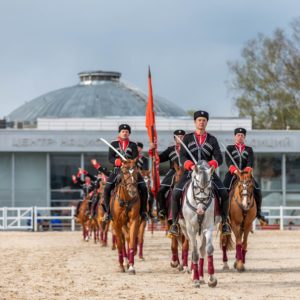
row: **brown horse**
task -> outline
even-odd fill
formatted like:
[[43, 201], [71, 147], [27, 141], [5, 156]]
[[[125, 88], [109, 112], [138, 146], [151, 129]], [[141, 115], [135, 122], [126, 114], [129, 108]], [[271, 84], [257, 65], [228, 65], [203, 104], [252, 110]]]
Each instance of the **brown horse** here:
[[[181, 233], [179, 237], [170, 236], [171, 240], [171, 246], [172, 256], [171, 260], [170, 265], [173, 269], [178, 267], [180, 271], [187, 272], [189, 272], [188, 263], [189, 242], [182, 233]], [[174, 181], [172, 185], [173, 186], [175, 186], [179, 181], [184, 172], [184, 168], [175, 163], [174, 162], [174, 167], [176, 172], [174, 177]], [[182, 247], [182, 256], [181, 254], [182, 263], [180, 263], [180, 261], [178, 251], [178, 246], [181, 245]], [[169, 195], [169, 205], [171, 205], [172, 188], [170, 188]], [[170, 225], [168, 221], [168, 215], [166, 220], [167, 224], [167, 228], [169, 232]]]
[[81, 205], [79, 211], [76, 221], [80, 224], [81, 224], [83, 232], [83, 239], [86, 241], [90, 240], [89, 239], [89, 218], [88, 209], [89, 203], [91, 200], [92, 195], [90, 192], [90, 194], [86, 196]]
[[125, 249], [125, 238], [122, 230], [128, 226], [129, 232], [128, 250], [129, 262], [128, 274], [135, 274], [134, 263], [134, 259], [136, 239], [140, 220], [140, 198], [138, 188], [138, 170], [136, 166], [136, 159], [133, 160], [128, 160], [123, 162], [119, 176], [119, 183], [116, 184], [115, 192], [112, 196], [110, 204], [113, 218], [113, 228], [115, 232], [117, 240], [117, 246], [118, 250], [120, 271], [125, 273], [124, 262], [124, 258], [123, 253]]
[[98, 174], [101, 176], [101, 180], [97, 192], [99, 199], [100, 197], [97, 208], [96, 220], [97, 218], [97, 223], [99, 227], [100, 236], [100, 240], [101, 246], [106, 247], [107, 245], [108, 229], [109, 231], [110, 222], [106, 222], [104, 226], [103, 225], [103, 218], [105, 213], [103, 205], [104, 205], [103, 194], [104, 196], [104, 189], [106, 184], [107, 178], [104, 174]]
[[[234, 264], [234, 268], [241, 272], [245, 270], [244, 266], [246, 257], [248, 236], [252, 229], [252, 224], [256, 217], [256, 210], [257, 210], [253, 192], [254, 188], [254, 180], [252, 176], [252, 172], [247, 172], [243, 171], [237, 173], [237, 178], [235, 182], [229, 195], [230, 203], [229, 212], [230, 224], [236, 240], [236, 260]], [[224, 239], [222, 244], [223, 254], [223, 260], [224, 264], [223, 269], [228, 269], [227, 258], [227, 251], [230, 247], [230, 242], [224, 243]]]

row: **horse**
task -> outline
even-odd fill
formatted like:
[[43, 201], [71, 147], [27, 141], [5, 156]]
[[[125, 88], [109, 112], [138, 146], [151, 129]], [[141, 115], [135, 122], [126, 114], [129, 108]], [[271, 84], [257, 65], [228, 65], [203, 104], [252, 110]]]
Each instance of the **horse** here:
[[[233, 185], [232, 189], [229, 195], [230, 202], [229, 213], [230, 224], [233, 232], [235, 236], [236, 244], [236, 259], [234, 265], [238, 272], [242, 272], [246, 270], [244, 266], [246, 258], [248, 236], [252, 229], [252, 224], [256, 217], [257, 210], [253, 192], [254, 188], [254, 180], [252, 176], [252, 172], [243, 171], [241, 172], [238, 171], [236, 175], [237, 178]], [[221, 242], [223, 253], [223, 269], [229, 269], [228, 264], [227, 251], [229, 247], [228, 243]]]
[[103, 205], [104, 205], [103, 198], [104, 189], [106, 184], [107, 178], [104, 174], [98, 174], [102, 177], [101, 178], [99, 185], [99, 189], [98, 187], [97, 192], [99, 199], [99, 201], [97, 207], [96, 206], [97, 212], [96, 216], [98, 227], [99, 225], [100, 237], [100, 243], [102, 247], [106, 247], [107, 245], [108, 229], [109, 231], [110, 222], [103, 223], [103, 219], [105, 212]]
[[77, 217], [76, 220], [79, 224], [81, 224], [83, 232], [83, 238], [85, 241], [89, 241], [89, 228], [90, 228], [88, 223], [89, 219], [89, 213], [88, 215], [89, 210], [89, 206], [91, 199], [93, 193], [89, 193], [84, 199], [79, 209], [79, 212]]
[[[178, 237], [169, 236], [171, 239], [171, 249], [172, 255], [170, 265], [173, 269], [178, 267], [179, 271], [185, 272], [189, 272], [190, 271], [188, 267], [188, 260], [189, 242], [187, 238], [182, 234]], [[166, 219], [167, 231], [168, 233], [170, 226], [169, 219], [171, 219], [171, 201], [173, 188], [179, 181], [184, 171], [184, 168], [176, 163], [174, 163], [175, 173], [174, 177], [173, 182], [168, 193], [166, 207], [167, 205], [167, 210], [168, 214]], [[178, 251], [178, 248], [180, 244], [182, 248], [182, 252], [181, 259], [182, 257], [182, 262], [180, 262]]]
[[[214, 171], [214, 167], [210, 167], [206, 161], [201, 160], [195, 167], [191, 175], [191, 181], [186, 192], [182, 209], [183, 217], [179, 219], [180, 227], [186, 238], [188, 238], [192, 248], [192, 278], [195, 287], [200, 287], [200, 283], [204, 283], [203, 277], [204, 277], [203, 267], [205, 252], [208, 260], [208, 272], [209, 276], [208, 283], [208, 287], [215, 287], [217, 284], [217, 280], [214, 274], [213, 251], [214, 253], [213, 238], [215, 197], [212, 190], [212, 176]], [[198, 249], [197, 240], [197, 235], [200, 234], [200, 246]]]
[[140, 197], [138, 189], [138, 170], [136, 166], [136, 159], [131, 160], [122, 161], [122, 164], [118, 180], [119, 181], [116, 185], [114, 194], [112, 195], [110, 205], [113, 218], [113, 228], [115, 232], [117, 240], [117, 244], [119, 259], [119, 268], [121, 272], [125, 272], [124, 264], [124, 258], [123, 253], [125, 249], [125, 240], [123, 230], [128, 226], [129, 233], [128, 238], [129, 257], [128, 272], [130, 274], [135, 274], [134, 262], [135, 246], [139, 223], [140, 221]]

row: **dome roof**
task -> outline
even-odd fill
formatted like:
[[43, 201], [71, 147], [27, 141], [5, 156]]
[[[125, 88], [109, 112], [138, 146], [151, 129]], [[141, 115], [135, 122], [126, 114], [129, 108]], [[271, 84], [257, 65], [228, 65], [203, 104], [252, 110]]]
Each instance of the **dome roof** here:
[[[36, 98], [21, 106], [12, 112], [8, 117], [8, 121], [25, 121], [34, 122], [39, 118], [97, 118], [113, 116], [144, 116], [146, 111], [147, 97], [141, 90], [126, 83], [119, 81], [121, 74], [116, 72], [93, 71], [91, 72], [83, 72], [79, 73], [80, 83], [74, 86], [64, 88], [47, 93]], [[157, 116], [172, 117], [187, 116], [186, 112], [172, 103], [165, 99], [160, 97], [155, 97], [155, 110]]]

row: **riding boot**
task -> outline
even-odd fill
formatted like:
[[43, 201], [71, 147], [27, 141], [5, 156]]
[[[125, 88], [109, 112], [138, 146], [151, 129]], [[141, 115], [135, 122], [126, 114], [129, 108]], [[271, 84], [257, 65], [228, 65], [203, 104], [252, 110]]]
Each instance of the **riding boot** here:
[[230, 235], [231, 233], [230, 224], [229, 226], [228, 220], [229, 202], [228, 192], [224, 189], [225, 190], [219, 190], [219, 199], [222, 201], [220, 201], [222, 224], [222, 234], [225, 235]]
[[178, 216], [180, 209], [180, 200], [182, 193], [182, 191], [180, 190], [175, 188], [172, 195], [172, 202], [171, 206], [172, 212], [172, 225], [171, 225], [169, 230], [169, 234], [173, 236], [179, 236], [179, 231]]
[[262, 223], [265, 224], [267, 224], [267, 220], [265, 218], [262, 214], [261, 210], [262, 198], [261, 192], [259, 188], [254, 188], [254, 196], [256, 204], [257, 210], [256, 218]]
[[158, 192], [157, 198], [158, 202], [158, 217], [160, 220], [164, 220], [166, 217], [166, 200], [165, 196], [169, 188], [170, 187], [165, 186], [161, 186]]
[[104, 192], [104, 201], [105, 213], [103, 217], [103, 222], [106, 223], [110, 221], [111, 220], [110, 207], [110, 197], [112, 186], [107, 184], [105, 187]]
[[[144, 195], [142, 196], [141, 194], [141, 202], [140, 213], [142, 220], [146, 220], [146, 221], [148, 220], [147, 205], [147, 196], [146, 199]], [[142, 195], [142, 192], [141, 193]]]
[[152, 220], [154, 218], [153, 211], [154, 198], [152, 193], [150, 191], [148, 200], [149, 210], [149, 216]]
[[93, 214], [93, 218], [96, 218], [97, 214], [97, 208], [99, 200], [99, 195], [97, 195], [95, 201], [94, 199], [92, 208]]

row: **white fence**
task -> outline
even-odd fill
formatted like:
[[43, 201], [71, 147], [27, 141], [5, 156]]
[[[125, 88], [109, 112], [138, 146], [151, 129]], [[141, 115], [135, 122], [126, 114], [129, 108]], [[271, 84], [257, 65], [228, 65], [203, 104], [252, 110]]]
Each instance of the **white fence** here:
[[[75, 207], [20, 207], [16, 208], [10, 207], [6, 207], [0, 208], [0, 230], [27, 230], [38, 231], [40, 226], [39, 225], [43, 226], [43, 223], [48, 222], [50, 230], [63, 230], [67, 225], [71, 231], [75, 231], [76, 227], [74, 216], [75, 212]], [[289, 207], [280, 206], [276, 207], [263, 207], [262, 211], [267, 214], [265, 219], [272, 220], [278, 220], [279, 226], [280, 230], [284, 230], [284, 226], [287, 221], [298, 220], [300, 226], [300, 207]], [[299, 212], [299, 215], [291, 215], [286, 212]], [[278, 214], [274, 215], [273, 211], [278, 212]], [[254, 226], [257, 222], [257, 219], [254, 224]], [[56, 212], [55, 216], [53, 212]]]
[[[75, 231], [75, 221], [74, 217], [75, 211], [75, 207], [35, 207], [20, 207], [16, 208], [10, 207], [6, 207], [0, 208], [0, 230], [27, 230], [38, 231], [40, 226], [41, 229], [45, 223], [48, 223], [48, 229], [57, 230], [62, 230], [68, 225], [72, 231]], [[69, 222], [62, 223], [67, 220]]]

